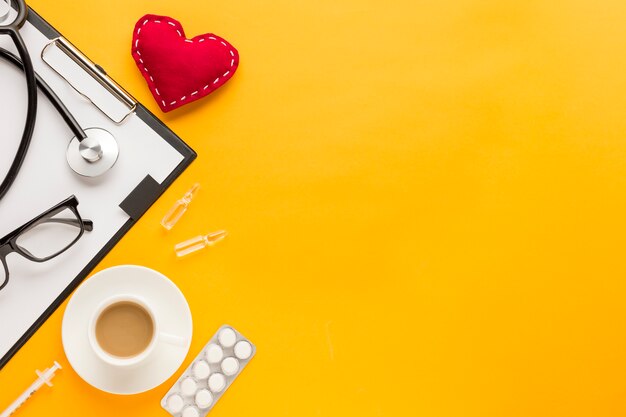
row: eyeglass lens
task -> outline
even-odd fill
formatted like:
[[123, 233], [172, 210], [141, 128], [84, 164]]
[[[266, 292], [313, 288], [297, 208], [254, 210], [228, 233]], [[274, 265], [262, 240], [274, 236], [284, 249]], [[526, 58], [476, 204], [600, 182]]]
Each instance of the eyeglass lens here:
[[38, 260], [42, 260], [57, 255], [65, 250], [75, 242], [79, 238], [82, 231], [82, 225], [80, 220], [75, 212], [69, 208], [65, 208], [60, 212], [41, 219], [35, 224], [20, 234], [16, 240], [16, 243], [19, 249], [28, 255]]

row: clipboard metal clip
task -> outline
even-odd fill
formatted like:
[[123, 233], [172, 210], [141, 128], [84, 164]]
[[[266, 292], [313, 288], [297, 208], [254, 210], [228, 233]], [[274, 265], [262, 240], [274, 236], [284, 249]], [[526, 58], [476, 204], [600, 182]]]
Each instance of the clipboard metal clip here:
[[58, 37], [46, 45], [41, 52], [41, 59], [61, 77], [77, 92], [88, 100], [112, 121], [117, 124], [121, 124], [130, 114], [134, 113], [138, 102], [125, 90], [111, 78], [107, 75], [103, 68], [89, 60], [82, 52], [63, 37]]

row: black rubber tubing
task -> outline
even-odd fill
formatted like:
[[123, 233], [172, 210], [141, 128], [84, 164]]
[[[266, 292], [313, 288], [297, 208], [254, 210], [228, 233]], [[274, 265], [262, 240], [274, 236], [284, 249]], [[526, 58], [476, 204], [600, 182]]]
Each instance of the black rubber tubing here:
[[33, 65], [23, 40], [16, 29], [8, 31], [16, 46], [22, 61], [27, 84], [28, 94], [28, 106], [25, 126], [20, 144], [17, 152], [16, 157], [11, 165], [6, 177], [0, 185], [0, 199], [2, 199], [9, 189], [12, 184], [15, 180], [24, 160], [30, 144], [34, 130], [37, 110], [37, 88]]
[[15, 158], [5, 178], [0, 185], [0, 200], [4, 197], [15, 180], [23, 163], [31, 141], [35, 126], [37, 109], [37, 87], [39, 87], [63, 118], [76, 137], [80, 140], [85, 139], [87, 136], [76, 120], [58, 97], [45, 81], [35, 73], [31, 60], [23, 40], [17, 31], [11, 31], [10, 34], [14, 41], [20, 56], [19, 57], [0, 47], [0, 58], [4, 59], [19, 68], [25, 73], [28, 92], [28, 97], [27, 116], [21, 141]]
[[[87, 136], [82, 128], [60, 99], [47, 83], [36, 73], [35, 74], [37, 86], [48, 99], [62, 117], [75, 136], [81, 139], [85, 139]], [[23, 71], [23, 64], [19, 57], [7, 50], [0, 47], [0, 58], [4, 59]]]

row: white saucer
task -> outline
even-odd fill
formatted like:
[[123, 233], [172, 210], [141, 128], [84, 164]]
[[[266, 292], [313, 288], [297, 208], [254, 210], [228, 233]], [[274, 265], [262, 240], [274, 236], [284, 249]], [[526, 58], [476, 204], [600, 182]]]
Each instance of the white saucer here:
[[[163, 383], [180, 367], [189, 350], [192, 334], [192, 319], [190, 310], [186, 300], [175, 284], [162, 274], [146, 267], [127, 265], [110, 268], [99, 272], [82, 284], [71, 298], [64, 314], [62, 329], [62, 337], [65, 353], [71, 365], [81, 378], [93, 386], [103, 391], [116, 394], [135, 394], [149, 390]], [[144, 298], [153, 309], [160, 328], [163, 332], [184, 337], [188, 343], [184, 346], [176, 346], [171, 344], [159, 343], [151, 356], [146, 362], [131, 369], [117, 369], [99, 359], [91, 348], [88, 337], [88, 327], [90, 319], [96, 308], [106, 299], [117, 294], [133, 294]]]

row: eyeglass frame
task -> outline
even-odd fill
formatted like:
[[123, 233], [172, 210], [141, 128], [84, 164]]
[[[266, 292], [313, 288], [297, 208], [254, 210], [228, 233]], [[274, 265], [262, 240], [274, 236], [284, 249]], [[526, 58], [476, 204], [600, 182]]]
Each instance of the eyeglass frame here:
[[[6, 257], [12, 253], [18, 253], [28, 260], [39, 263], [45, 262], [58, 256], [66, 251], [71, 247], [83, 236], [84, 232], [93, 230], [93, 221], [81, 217], [77, 207], [79, 203], [75, 195], [71, 196], [47, 210], [15, 230], [0, 238], [0, 262], [4, 268], [5, 276], [4, 282], [0, 284], [0, 291], [8, 284], [10, 276]], [[74, 213], [81, 229], [77, 237], [63, 249], [56, 253], [47, 257], [42, 258], [38, 258], [28, 252], [17, 244], [17, 239], [25, 232], [40, 224], [45, 218], [60, 213], [67, 208]], [[68, 219], [70, 223], [76, 224], [75, 219]], [[54, 219], [58, 222], [63, 223], [60, 219]]]

